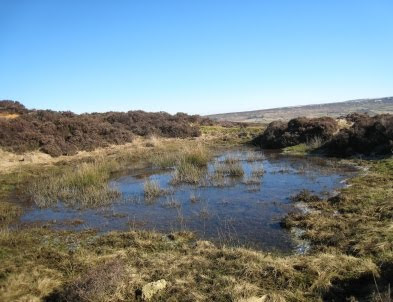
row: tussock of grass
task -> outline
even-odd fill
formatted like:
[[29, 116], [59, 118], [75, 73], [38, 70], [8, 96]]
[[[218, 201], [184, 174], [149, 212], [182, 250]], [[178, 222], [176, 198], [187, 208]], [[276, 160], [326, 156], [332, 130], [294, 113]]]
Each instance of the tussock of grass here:
[[150, 200], [152, 200], [167, 193], [167, 191], [161, 188], [157, 181], [147, 179], [144, 184], [144, 193], [145, 199]]
[[179, 208], [181, 207], [181, 203], [176, 199], [172, 196], [168, 198], [167, 198], [165, 202], [163, 204], [164, 207], [171, 208]]
[[150, 161], [153, 165], [158, 167], [165, 168], [169, 168], [174, 167], [185, 162], [193, 165], [198, 167], [202, 167], [206, 166], [209, 161], [212, 157], [212, 151], [206, 147], [200, 144], [190, 145], [182, 144], [184, 145], [179, 145], [177, 149], [173, 150], [168, 150], [165, 148], [160, 150], [151, 156]]
[[233, 155], [229, 155], [227, 156], [226, 156], [222, 162], [227, 165], [234, 165], [240, 162], [240, 157], [238, 156]]
[[206, 173], [206, 167], [208, 163], [212, 156], [211, 151], [201, 145], [199, 145], [194, 148], [184, 148], [180, 154], [175, 162], [175, 168], [172, 179], [172, 184], [178, 184], [182, 183], [197, 184], [201, 182]]
[[172, 184], [188, 183], [191, 184], [198, 184], [206, 173], [206, 169], [202, 167], [197, 166], [192, 163], [183, 160], [179, 162], [178, 162], [174, 171], [172, 179]]
[[265, 159], [265, 157], [263, 153], [254, 151], [249, 151], [248, 153], [247, 151], [246, 160], [248, 162], [252, 162], [261, 161]]
[[91, 163], [83, 163], [75, 167], [64, 167], [60, 172], [54, 172], [43, 178], [39, 178], [30, 184], [27, 190], [37, 205], [41, 207], [46, 207], [60, 200], [70, 205], [89, 206], [99, 205], [110, 201], [120, 196], [120, 193], [115, 189], [110, 187], [108, 183], [111, 172], [116, 169], [118, 163], [110, 160], [98, 160]]
[[237, 162], [227, 163], [216, 163], [215, 166], [215, 173], [217, 174], [221, 174], [227, 176], [236, 177], [240, 177], [244, 175], [244, 170], [242, 165], [238, 160]]
[[264, 169], [262, 164], [254, 164], [251, 169], [251, 175], [255, 177], [260, 177], [264, 175]]
[[243, 181], [242, 182], [243, 184], [250, 185], [258, 185], [262, 182], [261, 181], [260, 177], [254, 176], [247, 176], [249, 177], [244, 177]]

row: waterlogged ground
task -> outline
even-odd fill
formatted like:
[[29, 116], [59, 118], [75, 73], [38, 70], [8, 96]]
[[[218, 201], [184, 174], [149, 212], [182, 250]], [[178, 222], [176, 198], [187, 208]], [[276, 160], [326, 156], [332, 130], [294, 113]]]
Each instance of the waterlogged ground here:
[[[227, 244], [243, 245], [270, 250], [289, 252], [299, 247], [291, 233], [281, 228], [279, 222], [288, 212], [294, 210], [290, 197], [303, 189], [319, 194], [333, 194], [338, 189], [345, 185], [345, 180], [353, 175], [354, 170], [339, 165], [334, 160], [312, 157], [296, 157], [247, 149], [224, 151], [210, 163], [202, 180], [198, 185], [182, 184], [171, 184], [173, 170], [148, 169], [136, 170], [112, 179], [111, 186], [117, 187], [122, 194], [121, 198], [107, 206], [85, 209], [67, 207], [60, 202], [50, 208], [40, 208], [33, 206], [21, 217], [22, 223], [47, 223], [56, 228], [63, 228], [76, 230], [92, 228], [102, 231], [138, 229], [152, 229], [162, 231], [167, 233], [180, 230], [191, 230], [196, 232], [200, 237]], [[216, 168], [228, 158], [237, 160], [244, 172], [243, 176], [227, 176], [214, 177]], [[147, 179], [157, 182], [166, 193], [156, 198], [144, 198], [144, 185]]]

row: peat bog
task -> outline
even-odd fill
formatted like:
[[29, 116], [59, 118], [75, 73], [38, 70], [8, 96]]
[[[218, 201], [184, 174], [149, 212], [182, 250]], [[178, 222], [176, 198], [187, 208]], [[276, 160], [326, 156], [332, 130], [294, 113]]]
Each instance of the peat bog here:
[[154, 230], [167, 233], [179, 231], [194, 231], [199, 238], [209, 239], [216, 243], [251, 247], [266, 250], [289, 253], [299, 248], [299, 243], [293, 240], [293, 234], [281, 227], [280, 222], [288, 213], [296, 210], [290, 198], [303, 189], [321, 196], [328, 196], [345, 185], [345, 180], [355, 174], [353, 169], [338, 164], [336, 160], [314, 157], [296, 157], [275, 152], [265, 152], [251, 148], [234, 148], [221, 151], [209, 161], [205, 167], [200, 168], [196, 181], [178, 180], [178, 166], [164, 169], [153, 164], [147, 168], [128, 170], [120, 175], [115, 175], [108, 181], [109, 187], [118, 192], [118, 197], [93, 207], [82, 206], [84, 202], [76, 200], [71, 204], [59, 200], [45, 206], [33, 205], [25, 211], [21, 219], [22, 224], [37, 223], [47, 224], [56, 229], [66, 229], [75, 230], [94, 229], [104, 232], [116, 230]]

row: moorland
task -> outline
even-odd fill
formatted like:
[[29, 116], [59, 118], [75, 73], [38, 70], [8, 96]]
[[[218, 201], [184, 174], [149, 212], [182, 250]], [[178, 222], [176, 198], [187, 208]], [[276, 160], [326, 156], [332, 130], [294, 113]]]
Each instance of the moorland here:
[[[264, 124], [248, 124], [221, 122], [195, 116], [143, 112], [76, 114], [65, 112], [29, 110], [18, 102], [0, 101], [0, 145], [1, 149], [0, 200], [0, 301], [308, 301], [391, 301], [390, 285], [393, 281], [393, 163], [392, 156], [393, 116], [388, 114], [373, 116], [354, 114], [338, 119], [329, 117], [311, 118], [304, 117]], [[200, 204], [198, 215], [203, 222], [209, 220], [211, 207], [205, 207], [200, 194], [206, 188], [222, 195], [236, 187], [252, 198], [246, 204], [267, 194], [269, 179], [273, 181], [274, 188], [286, 187], [280, 179], [289, 179], [297, 185], [291, 196], [284, 196], [267, 205], [282, 209], [276, 204], [286, 202], [287, 208], [272, 227], [303, 243], [306, 249], [272, 250], [261, 245], [254, 246], [223, 236], [219, 238], [205, 237], [187, 225], [187, 217], [178, 209]], [[58, 212], [59, 204], [66, 209], [63, 213], [113, 209], [120, 200], [123, 204], [134, 203], [139, 207], [154, 209], [154, 204], [162, 204], [154, 214], [158, 217], [174, 210], [179, 228], [151, 229], [133, 219], [126, 230], [114, 226], [122, 218], [121, 211], [113, 212], [105, 230], [88, 226], [78, 219], [26, 220], [28, 213]], [[316, 181], [315, 174], [308, 178], [309, 170], [298, 164], [319, 160], [318, 168], [326, 172], [325, 180], [338, 179], [343, 167], [351, 167], [355, 172], [333, 191], [324, 193], [305, 190], [304, 180]], [[138, 202], [125, 197], [124, 189], [136, 184], [140, 190]], [[186, 201], [178, 198], [175, 192], [183, 192], [191, 192]], [[164, 187], [157, 175], [163, 171], [169, 185]], [[226, 199], [219, 202], [226, 207], [235, 196], [228, 193]], [[139, 183], [132, 173], [143, 170]], [[254, 222], [245, 216], [241, 223], [248, 225]], [[230, 152], [242, 149], [244, 157]], [[112, 186], [114, 180], [125, 186]]]

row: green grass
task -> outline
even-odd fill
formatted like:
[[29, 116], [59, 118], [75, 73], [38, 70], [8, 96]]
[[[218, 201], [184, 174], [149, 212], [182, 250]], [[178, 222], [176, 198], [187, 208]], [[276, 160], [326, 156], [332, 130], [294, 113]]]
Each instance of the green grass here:
[[201, 126], [200, 128], [203, 135], [205, 137], [208, 139], [212, 139], [215, 143], [219, 143], [225, 145], [232, 145], [246, 143], [250, 142], [254, 138], [263, 132], [265, 126], [258, 125], [256, 126], [252, 126], [242, 127], [236, 126], [232, 127], [212, 126]]
[[319, 137], [315, 137], [311, 139], [306, 143], [304, 143], [289, 147], [283, 148], [282, 152], [288, 154], [300, 155], [304, 155], [308, 154], [322, 146], [323, 140]]

